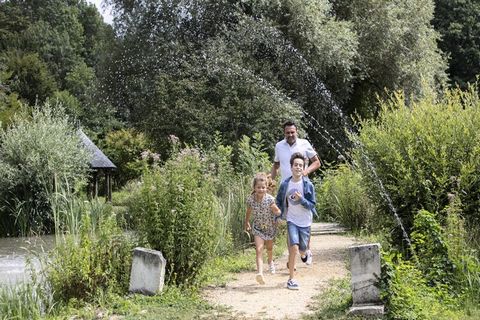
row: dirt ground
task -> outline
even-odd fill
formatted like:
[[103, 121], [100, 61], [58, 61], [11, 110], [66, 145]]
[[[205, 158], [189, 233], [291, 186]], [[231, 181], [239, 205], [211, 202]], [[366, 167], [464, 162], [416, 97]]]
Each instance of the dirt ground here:
[[[300, 286], [299, 290], [287, 290], [286, 285], [288, 278], [288, 269], [286, 268], [287, 252], [280, 258], [275, 261], [277, 272], [272, 275], [268, 271], [264, 271], [266, 285], [259, 285], [255, 280], [255, 271], [236, 274], [236, 280], [230, 282], [224, 287], [207, 288], [204, 292], [205, 298], [213, 304], [218, 304], [230, 307], [236, 317], [244, 319], [299, 319], [301, 315], [312, 312], [309, 308], [312, 298], [327, 288], [330, 280], [344, 277], [348, 274], [347, 265], [348, 247], [356, 243], [354, 238], [338, 235], [316, 235], [312, 237], [310, 246], [313, 253], [313, 264], [308, 266], [298, 259], [297, 266], [296, 279]], [[265, 270], [268, 266], [264, 264]]]

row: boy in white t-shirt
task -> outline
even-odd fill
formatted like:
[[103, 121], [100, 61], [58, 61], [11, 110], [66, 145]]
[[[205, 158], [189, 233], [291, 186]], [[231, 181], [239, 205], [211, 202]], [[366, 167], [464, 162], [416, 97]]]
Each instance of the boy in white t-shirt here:
[[286, 217], [289, 243], [288, 245], [289, 255], [289, 278], [287, 285], [287, 289], [298, 290], [300, 285], [294, 280], [294, 275], [295, 261], [297, 254], [300, 254], [302, 261], [306, 262], [307, 258], [306, 253], [310, 237], [310, 230], [313, 214], [315, 210], [315, 193], [314, 186], [308, 178], [303, 175], [303, 171], [305, 163], [305, 159], [303, 155], [297, 152], [292, 155], [290, 160], [292, 176], [283, 181], [279, 189], [276, 199], [277, 206], [280, 208], [282, 217]]

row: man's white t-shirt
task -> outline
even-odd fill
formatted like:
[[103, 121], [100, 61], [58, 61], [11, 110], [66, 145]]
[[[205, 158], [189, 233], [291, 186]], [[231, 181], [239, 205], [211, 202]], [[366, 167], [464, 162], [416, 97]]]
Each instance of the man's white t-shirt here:
[[307, 139], [301, 139], [297, 138], [294, 144], [290, 146], [285, 139], [278, 142], [275, 147], [275, 153], [274, 162], [280, 162], [280, 167], [281, 181], [284, 181], [292, 175], [291, 170], [290, 159], [293, 153], [300, 152], [306, 158], [305, 163], [305, 167], [308, 167], [309, 160], [317, 154]]
[[295, 201], [291, 196], [297, 191], [303, 196], [304, 192], [303, 187], [303, 182], [301, 178], [300, 181], [296, 182], [290, 181], [288, 185], [286, 196], [287, 197], [288, 205], [286, 220], [291, 222], [300, 227], [309, 227], [312, 223], [312, 211], [307, 209], [299, 203], [301, 201]]

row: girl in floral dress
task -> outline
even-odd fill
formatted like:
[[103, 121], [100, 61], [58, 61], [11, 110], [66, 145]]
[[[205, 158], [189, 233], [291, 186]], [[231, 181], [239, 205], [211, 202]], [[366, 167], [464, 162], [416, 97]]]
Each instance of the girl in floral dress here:
[[[252, 230], [256, 248], [256, 260], [257, 270], [256, 281], [260, 284], [265, 284], [263, 273], [263, 250], [265, 246], [267, 250], [269, 269], [271, 273], [275, 273], [275, 266], [273, 262], [273, 243], [276, 233], [276, 227], [275, 216], [280, 216], [280, 210], [275, 203], [275, 198], [271, 195], [267, 193], [268, 183], [268, 179], [266, 173], [257, 173], [253, 180], [253, 192], [247, 199], [247, 208], [245, 224], [245, 230], [249, 231]], [[250, 218], [253, 214], [253, 226], [250, 225]]]

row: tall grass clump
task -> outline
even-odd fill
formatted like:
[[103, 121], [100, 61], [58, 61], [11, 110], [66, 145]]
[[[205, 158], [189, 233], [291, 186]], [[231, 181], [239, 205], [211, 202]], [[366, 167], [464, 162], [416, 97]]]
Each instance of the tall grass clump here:
[[362, 176], [360, 172], [354, 170], [350, 165], [343, 164], [334, 169], [327, 170], [325, 175], [321, 183], [316, 183], [317, 187], [317, 210], [322, 220], [327, 221], [335, 221], [350, 229], [354, 232], [358, 232], [364, 229], [372, 229], [372, 217], [374, 216], [376, 208], [370, 199], [362, 181]]
[[52, 309], [49, 309], [53, 306], [53, 302], [49, 300], [44, 289], [36, 284], [28, 282], [12, 285], [0, 285], [0, 319], [40, 319]]
[[161, 167], [144, 174], [142, 188], [133, 200], [131, 209], [138, 221], [138, 229], [140, 237], [152, 248], [162, 252], [167, 261], [166, 274], [166, 283], [180, 285], [187, 285], [195, 284], [196, 277], [206, 261], [213, 256], [215, 245], [220, 234], [216, 228], [219, 218], [218, 201], [215, 195], [215, 187], [210, 176], [207, 172], [204, 160], [198, 149], [186, 148], [176, 154]]
[[452, 199], [451, 204], [444, 209], [444, 214], [446, 217], [445, 227], [442, 228], [442, 237], [447, 245], [448, 255], [455, 266], [455, 277], [458, 281], [459, 295], [463, 299], [462, 303], [467, 306], [470, 305], [478, 305], [480, 301], [480, 261], [479, 252], [476, 243], [471, 243], [470, 236], [465, 227], [465, 222], [460, 209], [461, 205], [457, 199]]
[[[63, 235], [57, 235], [57, 242], [56, 246], [49, 255], [47, 259], [43, 261], [43, 275], [52, 293], [54, 301], [65, 304], [74, 299], [78, 301], [93, 301], [104, 293], [112, 293], [123, 294], [127, 292], [130, 272], [132, 251], [134, 243], [117, 224], [116, 218], [109, 208], [98, 209], [97, 205], [85, 206], [71, 209], [75, 211], [81, 211], [80, 219], [73, 230], [69, 230]], [[97, 216], [88, 208], [96, 208], [103, 213]], [[77, 213], [73, 212], [72, 217]], [[74, 202], [74, 206], [79, 204]]]
[[24, 234], [31, 232], [51, 232], [54, 226], [49, 197], [59, 185], [71, 188], [79, 187], [86, 179], [88, 172], [89, 154], [82, 146], [78, 135], [61, 108], [46, 104], [41, 107], [37, 107], [33, 109], [30, 117], [16, 117], [10, 126], [0, 131], [0, 219], [2, 223], [1, 235]]

